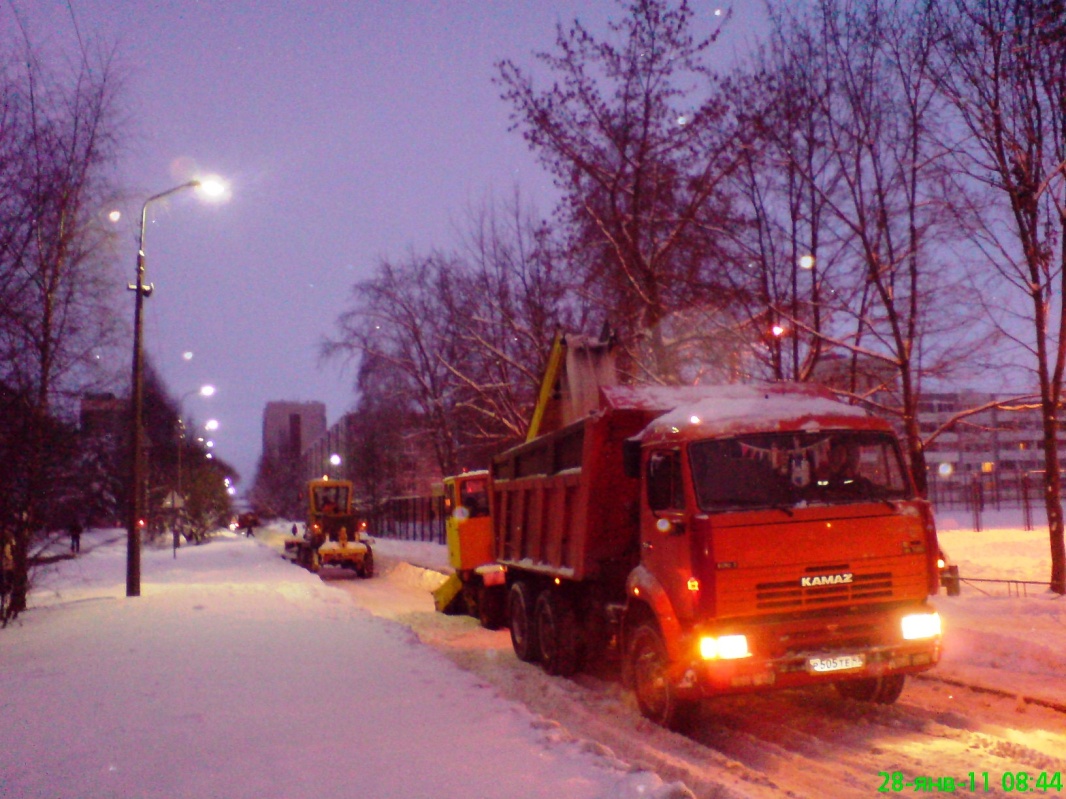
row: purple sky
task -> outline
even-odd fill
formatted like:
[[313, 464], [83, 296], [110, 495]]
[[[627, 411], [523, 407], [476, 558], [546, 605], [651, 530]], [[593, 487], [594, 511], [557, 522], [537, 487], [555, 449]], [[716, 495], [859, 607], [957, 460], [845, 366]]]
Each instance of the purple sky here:
[[[531, 51], [552, 49], [556, 22], [579, 18], [596, 32], [618, 11], [614, 3], [540, 0], [282, 2], [278, 0], [9, 0], [0, 7], [0, 35], [14, 43], [16, 11], [37, 45], [75, 50], [74, 17], [83, 39], [110, 41], [118, 46], [130, 147], [121, 171], [132, 196], [123, 211], [130, 244], [117, 265], [123, 306], [132, 318], [132, 296], [123, 286], [134, 277], [137, 220], [143, 199], [205, 172], [226, 177], [233, 197], [221, 206], [202, 205], [190, 191], [150, 207], [146, 244], [147, 277], [157, 288], [145, 307], [145, 348], [176, 396], [213, 382], [219, 391], [210, 400], [190, 395], [183, 404], [186, 417], [219, 419], [216, 452], [242, 472], [241, 490], [249, 489], [260, 448], [262, 411], [267, 400], [325, 401], [330, 424], [353, 405], [352, 378], [338, 363], [318, 364], [318, 346], [345, 307], [353, 282], [369, 276], [380, 259], [453, 246], [468, 210], [493, 195], [506, 199], [515, 185], [546, 214], [552, 204], [552, 189], [517, 133], [508, 133], [508, 110], [492, 82], [494, 61], [506, 57], [531, 67]], [[742, 49], [759, 22], [761, 3], [739, 0], [721, 50]], [[714, 5], [697, 2], [700, 34], [712, 29]]]

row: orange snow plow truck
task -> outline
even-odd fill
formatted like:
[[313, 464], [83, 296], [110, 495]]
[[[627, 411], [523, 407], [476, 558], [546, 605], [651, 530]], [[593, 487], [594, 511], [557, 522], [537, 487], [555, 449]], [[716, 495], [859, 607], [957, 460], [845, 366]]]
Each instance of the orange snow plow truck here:
[[645, 716], [669, 728], [685, 727], [703, 697], [833, 682], [844, 697], [890, 704], [900, 696], [906, 675], [930, 669], [940, 657], [940, 619], [926, 601], [939, 590], [938, 549], [931, 508], [916, 496], [890, 425], [814, 386], [773, 385], [680, 388], [600, 386], [598, 410], [495, 457], [491, 470], [491, 514], [496, 561], [506, 567], [507, 609], [513, 646], [520, 659], [540, 662], [549, 673], [571, 674], [615, 652], [621, 655], [623, 675]]

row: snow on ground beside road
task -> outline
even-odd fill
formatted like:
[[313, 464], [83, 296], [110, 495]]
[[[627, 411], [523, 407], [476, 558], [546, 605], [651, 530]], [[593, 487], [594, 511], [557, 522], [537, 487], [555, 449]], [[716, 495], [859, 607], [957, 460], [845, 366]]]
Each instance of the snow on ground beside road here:
[[[944, 655], [933, 675], [1066, 706], [1066, 599], [1046, 591], [1046, 584], [1050, 574], [1050, 552], [1045, 519], [1040, 511], [1034, 511], [1034, 530], [1024, 531], [1021, 510], [983, 513], [981, 533], [972, 531], [972, 515], [963, 510], [936, 514], [940, 543], [964, 578], [1039, 582], [1043, 585], [1021, 587], [1028, 595], [1010, 597], [1008, 584], [963, 583], [961, 597], [947, 597], [943, 592], [933, 601], [945, 621]], [[406, 580], [425, 587], [427, 594], [422, 610], [433, 608], [428, 593], [440, 583], [435, 573], [449, 573], [446, 546], [425, 542], [377, 539], [374, 551], [389, 559], [421, 568], [406, 571]], [[384, 601], [378, 600], [375, 611], [394, 617], [414, 609], [402, 606], [385, 609]], [[264, 533], [280, 549], [280, 525]]]
[[[1034, 513], [1035, 530], [1024, 531], [1019, 510], [984, 513], [981, 533], [972, 531], [972, 517], [966, 512], [937, 514], [940, 543], [965, 578], [1040, 582], [1040, 586], [1022, 586], [1027, 595], [1010, 597], [1007, 584], [964, 583], [960, 597], [946, 597], [943, 591], [934, 601], [945, 622], [944, 656], [933, 675], [1038, 699], [1066, 706], [1066, 600], [1048, 591], [1045, 586], [1050, 574], [1050, 552], [1044, 516]], [[380, 539], [375, 548], [385, 556], [442, 572], [448, 572], [446, 548], [442, 545]], [[435, 588], [432, 579], [420, 574], [416, 579], [428, 580], [427, 589]]]
[[1050, 593], [1046, 587], [1050, 574], [1050, 548], [1044, 515], [1034, 513], [1034, 530], [1024, 531], [1019, 510], [984, 514], [981, 532], [972, 531], [972, 517], [963, 511], [957, 514], [941, 513], [936, 516], [940, 543], [964, 578], [1037, 582], [1043, 585], [1014, 585], [1013, 589], [1006, 583], [963, 583], [961, 597], [945, 597], [942, 592], [935, 602], [945, 621], [943, 658], [934, 675], [1066, 705], [1066, 598]]
[[[716, 699], [706, 704], [701, 726], [689, 737], [677, 736], [641, 720], [628, 693], [610, 677], [582, 674], [569, 681], [514, 658], [507, 631], [486, 631], [473, 619], [435, 614], [430, 593], [448, 571], [444, 546], [378, 539], [374, 545], [379, 574], [368, 581], [331, 567], [316, 578], [277, 556], [290, 524], [261, 528], [255, 542], [224, 536], [203, 547], [146, 552], [141, 599], [124, 598], [124, 537], [92, 531], [82, 541], [88, 553], [39, 573], [31, 610], [0, 635], [0, 719], [14, 721], [13, 746], [0, 753], [0, 796], [368, 796], [561, 796], [617, 798], [688, 796], [680, 781], [700, 797], [872, 796], [884, 770], [901, 770], [909, 777], [1029, 769], [1063, 772], [1063, 715], [1014, 700], [1018, 694], [1063, 703], [1066, 601], [1030, 586], [1030, 597], [1011, 597], [999, 586], [964, 584], [962, 597], [935, 599], [945, 619], [945, 656], [930, 678], [911, 680], [900, 702], [890, 708], [842, 700], [828, 688]], [[1024, 532], [1012, 519], [987, 516], [985, 533], [966, 530], [968, 516], [938, 516], [944, 547], [966, 577], [1047, 580], [1047, 530]], [[937, 681], [936, 677], [988, 686], [1010, 696], [1004, 700]]]
[[0, 634], [0, 711], [6, 744], [0, 751], [0, 797], [252, 797], [256, 799], [353, 796], [389, 798], [504, 797], [610, 799], [678, 795], [679, 790], [646, 771], [633, 771], [604, 751], [553, 735], [551, 726], [517, 703], [502, 701], [486, 684], [421, 643], [407, 627], [371, 615], [332, 585], [285, 562], [266, 546], [224, 532], [202, 547], [143, 550], [141, 598], [125, 598], [125, 544], [120, 531], [91, 531], [82, 536], [83, 555], [39, 570], [30, 609]]

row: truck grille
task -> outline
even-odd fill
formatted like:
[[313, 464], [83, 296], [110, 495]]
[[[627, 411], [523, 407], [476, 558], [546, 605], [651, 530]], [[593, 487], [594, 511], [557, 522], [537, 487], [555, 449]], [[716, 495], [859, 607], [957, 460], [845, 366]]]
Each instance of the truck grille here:
[[[756, 608], [761, 609], [790, 609], [835, 604], [845, 604], [852, 601], [863, 601], [893, 597], [893, 577], [891, 571], [867, 574], [854, 574], [850, 583], [830, 585], [802, 586], [799, 579], [760, 583], [756, 585]], [[834, 567], [830, 570], [818, 568], [817, 572], [834, 571], [846, 571], [846, 567]]]

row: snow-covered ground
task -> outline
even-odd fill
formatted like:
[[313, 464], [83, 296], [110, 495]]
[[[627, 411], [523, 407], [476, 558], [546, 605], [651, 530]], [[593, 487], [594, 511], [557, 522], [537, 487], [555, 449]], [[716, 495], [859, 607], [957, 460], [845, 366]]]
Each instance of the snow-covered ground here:
[[[144, 551], [142, 598], [124, 598], [124, 539], [118, 531], [92, 531], [83, 537], [83, 555], [38, 572], [31, 610], [0, 635], [0, 717], [6, 744], [0, 748], [0, 797], [442, 797], [670, 797], [872, 796], [894, 770], [908, 779], [943, 776], [959, 780], [988, 772], [992, 795], [1005, 795], [1003, 773], [1066, 773], [1066, 601], [1031, 585], [1026, 596], [1011, 596], [1005, 583], [964, 584], [961, 597], [935, 599], [945, 621], [945, 654], [940, 667], [910, 683], [898, 704], [885, 708], [841, 699], [830, 689], [723, 698], [707, 704], [701, 726], [686, 738], [648, 725], [610, 674], [555, 679], [513, 657], [507, 631], [485, 631], [472, 619], [434, 614], [430, 592], [447, 569], [443, 546], [380, 540], [374, 545], [380, 573], [369, 581], [328, 569], [320, 580], [277, 556], [289, 525], [276, 525], [250, 540], [222, 534], [203, 547]], [[1011, 516], [985, 515], [985, 532], [967, 531], [968, 517], [940, 515], [941, 542], [964, 577], [1045, 581], [1050, 567], [1046, 529], [1025, 533]]]
[[[944, 679], [954, 679], [1052, 702], [1066, 709], [1066, 599], [1047, 591], [1051, 560], [1047, 529], [1043, 517], [1034, 521], [1035, 530], [1022, 530], [1018, 511], [984, 514], [981, 533], [972, 531], [972, 518], [964, 513], [938, 515], [940, 545], [957, 565], [964, 580], [960, 597], [939, 596], [935, 602], [945, 622], [944, 656], [935, 673]], [[1004, 582], [965, 582], [966, 578]]]
[[125, 541], [117, 531], [91, 531], [82, 537], [82, 556], [39, 572], [31, 609], [0, 634], [0, 797], [223, 799], [382, 797], [440, 799], [447, 797], [527, 797], [534, 799], [670, 796], [672, 789], [649, 772], [640, 773], [579, 741], [560, 740], [552, 724], [516, 703], [502, 701], [479, 680], [420, 643], [408, 627], [373, 616], [341, 591], [285, 561], [264, 544], [223, 532], [205, 546], [143, 551], [141, 598], [125, 598]]

